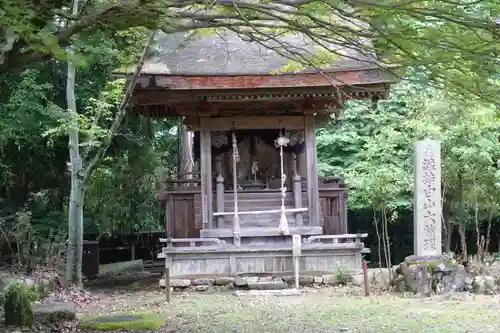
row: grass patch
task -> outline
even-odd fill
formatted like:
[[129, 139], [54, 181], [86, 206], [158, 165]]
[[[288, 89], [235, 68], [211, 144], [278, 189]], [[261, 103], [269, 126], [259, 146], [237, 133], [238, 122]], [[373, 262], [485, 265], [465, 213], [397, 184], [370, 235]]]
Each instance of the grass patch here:
[[165, 319], [158, 316], [158, 315], [147, 313], [140, 314], [123, 314], [108, 316], [104, 316], [93, 318], [89, 318], [79, 325], [82, 328], [92, 329], [98, 331], [132, 330], [147, 331], [154, 331], [165, 325]]
[[406, 298], [398, 296], [373, 296], [368, 298], [357, 296], [330, 295], [319, 293], [294, 297], [267, 297], [237, 298], [233, 296], [211, 295], [191, 296], [188, 302], [175, 302], [165, 310], [168, 317], [174, 322], [183, 319], [177, 323], [178, 333], [187, 333], [191, 332], [204, 333], [234, 332], [245, 333], [264, 332], [287, 333], [319, 333], [334, 332], [367, 333], [399, 333], [404, 332], [415, 333], [419, 332], [436, 333], [498, 332], [495, 325], [500, 321], [500, 315], [495, 300], [488, 300], [486, 304], [481, 302], [484, 298], [461, 300]]

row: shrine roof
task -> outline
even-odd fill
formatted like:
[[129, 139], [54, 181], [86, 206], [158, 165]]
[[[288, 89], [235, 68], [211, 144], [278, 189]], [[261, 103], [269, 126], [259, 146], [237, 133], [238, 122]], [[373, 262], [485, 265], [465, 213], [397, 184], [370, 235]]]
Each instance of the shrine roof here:
[[[286, 36], [279, 39], [280, 50], [276, 53], [277, 42], [264, 46], [254, 41], [245, 40], [234, 33], [226, 32], [189, 39], [185, 33], [167, 34], [158, 35], [157, 41], [161, 49], [160, 53], [147, 59], [144, 64], [142, 74], [149, 75], [199, 76], [264, 75], [274, 74], [291, 62], [291, 58], [299, 54], [304, 57], [311, 57], [317, 54], [318, 48], [311, 42], [300, 36]], [[322, 70], [327, 72], [336, 71], [371, 69], [377, 67], [374, 58], [357, 50], [344, 46], [329, 46], [329, 48], [339, 54], [339, 60]], [[318, 68], [312, 69], [303, 72], [317, 72]]]

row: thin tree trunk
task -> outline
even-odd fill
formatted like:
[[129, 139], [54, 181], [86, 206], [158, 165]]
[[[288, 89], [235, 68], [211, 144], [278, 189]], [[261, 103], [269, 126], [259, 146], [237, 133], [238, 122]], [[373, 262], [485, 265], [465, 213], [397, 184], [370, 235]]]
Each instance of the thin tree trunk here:
[[392, 278], [392, 266], [391, 251], [390, 238], [388, 232], [387, 208], [384, 205], [383, 210], [383, 219], [384, 227], [385, 235], [384, 233], [385, 241], [386, 262], [388, 268], [389, 276], [389, 284], [391, 284]]
[[373, 219], [375, 227], [377, 239], [378, 258], [379, 268], [382, 268], [382, 262], [381, 243], [381, 238], [378, 226], [378, 223], [376, 215], [376, 209], [374, 205], [373, 208]]
[[78, 249], [79, 239], [80, 237], [79, 232], [82, 227], [79, 223], [82, 223], [83, 207], [81, 200], [83, 199], [81, 192], [81, 180], [78, 180], [82, 170], [82, 163], [79, 148], [79, 135], [75, 95], [75, 75], [76, 71], [73, 63], [69, 60], [68, 65], [68, 71], [66, 91], [68, 110], [70, 114], [69, 139], [70, 171], [71, 183], [68, 220], [68, 252], [66, 274], [66, 283], [79, 283], [78, 277], [81, 273], [78, 264], [81, 259], [80, 251]]
[[[489, 248], [491, 240], [491, 229], [493, 213], [493, 210], [491, 210], [489, 215], [488, 217], [488, 221], [486, 235], [486, 239], [484, 247], [485, 250], [483, 251], [485, 252], [489, 252]], [[482, 261], [484, 261], [485, 257], [483, 252], [483, 256]]]
[[181, 123], [178, 127], [179, 129], [179, 171], [182, 179], [188, 179], [192, 178], [193, 166], [192, 146], [191, 139], [191, 133], [187, 129], [185, 125]]
[[450, 206], [447, 201], [443, 200], [442, 219], [443, 224], [443, 228], [444, 234], [443, 232], [444, 242], [444, 249], [445, 253], [450, 253], [451, 251], [451, 242], [453, 230], [453, 226], [451, 221], [451, 217]]
[[[70, 123], [68, 131], [69, 139], [68, 143], [70, 160], [70, 171], [71, 183], [68, 218], [68, 253], [66, 271], [66, 283], [73, 283], [77, 285], [81, 285], [82, 277], [81, 269], [82, 259], [83, 229], [83, 185], [81, 180], [82, 172], [82, 161], [79, 148], [79, 128], [75, 92], [76, 69], [71, 59], [68, 63], [66, 90], [67, 107], [70, 117]], [[73, 0], [72, 13], [75, 17], [78, 13], [79, 0]]]
[[465, 205], [464, 195], [463, 182], [463, 178], [460, 173], [458, 177], [459, 182], [459, 186], [458, 190], [459, 198], [459, 226], [458, 230], [459, 230], [461, 242], [462, 257], [465, 264], [468, 264], [468, 255], [466, 239], [466, 221], [467, 219], [465, 215], [466, 214]]
[[458, 230], [460, 235], [461, 247], [463, 262], [466, 263], [468, 262], [468, 255], [466, 239], [466, 235], [465, 226], [461, 224], [460, 223]]
[[476, 233], [476, 239], [477, 259], [481, 262], [483, 261], [484, 255], [484, 244], [483, 240], [484, 238], [481, 232], [479, 224], [479, 210], [478, 199], [477, 186], [475, 178], [475, 173], [473, 176], [473, 181], [475, 194], [474, 207], [474, 221]]
[[385, 213], [385, 209], [383, 205], [381, 205], [381, 223], [382, 231], [381, 229], [382, 235], [382, 239], [384, 258], [386, 266], [388, 265], [387, 249], [386, 238], [385, 236], [386, 232]]
[[[68, 109], [70, 116], [70, 124], [68, 132], [69, 136], [69, 147], [71, 182], [68, 223], [68, 243], [66, 273], [66, 282], [75, 284], [81, 287], [82, 279], [83, 233], [83, 211], [85, 188], [91, 174], [103, 157], [110, 144], [112, 139], [117, 132], [126, 113], [126, 109], [140, 72], [142, 69], [147, 51], [155, 36], [155, 32], [152, 32], [144, 48], [133, 76], [129, 83], [117, 112], [114, 120], [109, 130], [109, 134], [105, 139], [103, 145], [100, 150], [96, 152], [92, 159], [83, 167], [83, 160], [79, 146], [79, 128], [75, 94], [75, 84], [76, 70], [74, 64], [68, 60], [68, 72], [66, 90], [66, 94]], [[73, 7], [73, 15], [77, 16], [78, 10], [78, 0], [74, 0]]]

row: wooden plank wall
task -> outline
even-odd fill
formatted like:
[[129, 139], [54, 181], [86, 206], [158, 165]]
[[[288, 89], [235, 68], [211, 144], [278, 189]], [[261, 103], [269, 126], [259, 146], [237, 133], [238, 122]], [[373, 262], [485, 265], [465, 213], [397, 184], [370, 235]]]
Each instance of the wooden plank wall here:
[[[178, 238], [200, 238], [200, 228], [197, 228], [196, 224], [196, 220], [200, 220], [200, 216], [196, 216], [195, 201], [195, 196], [198, 195], [198, 201], [201, 201], [199, 191], [184, 191], [181, 193], [172, 193], [168, 195], [166, 210], [166, 231], [167, 237]], [[198, 213], [200, 212], [200, 208], [198, 207]]]
[[[202, 226], [201, 205], [201, 196], [199, 191], [183, 191], [176, 193], [169, 193], [166, 208], [166, 215], [167, 219], [166, 223], [167, 237], [180, 238], [199, 238]], [[347, 227], [347, 193], [345, 189], [333, 188], [319, 188], [320, 208], [322, 213], [323, 219], [323, 234], [330, 235], [344, 234], [348, 232]]]
[[321, 210], [324, 218], [323, 234], [328, 235], [346, 234], [348, 232], [347, 227], [347, 194], [346, 190], [337, 188], [333, 189], [325, 188], [320, 187], [319, 192]]
[[[212, 252], [203, 254], [199, 253], [179, 253], [169, 254], [172, 260], [170, 273], [173, 277], [177, 277], [197, 275], [220, 275], [235, 276], [239, 274], [247, 274], [266, 273], [270, 274], [283, 273], [293, 274], [293, 258], [290, 250], [282, 251], [276, 251], [271, 250], [262, 252], [238, 253], [224, 252], [216, 253]], [[337, 265], [341, 264], [344, 268], [353, 273], [361, 271], [361, 249], [351, 249], [347, 250], [335, 249], [326, 249], [314, 251], [303, 251], [300, 261], [300, 266], [302, 271], [318, 272], [335, 272]]]

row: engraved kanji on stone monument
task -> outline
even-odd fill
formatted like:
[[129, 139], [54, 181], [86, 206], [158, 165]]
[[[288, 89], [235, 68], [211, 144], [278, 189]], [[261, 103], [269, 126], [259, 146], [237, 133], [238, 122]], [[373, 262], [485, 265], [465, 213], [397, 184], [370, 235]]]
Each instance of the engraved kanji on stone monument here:
[[415, 193], [414, 216], [414, 251], [416, 255], [440, 255], [442, 250], [441, 245], [441, 172], [440, 147], [440, 142], [430, 139], [426, 139], [418, 142], [415, 147]]

